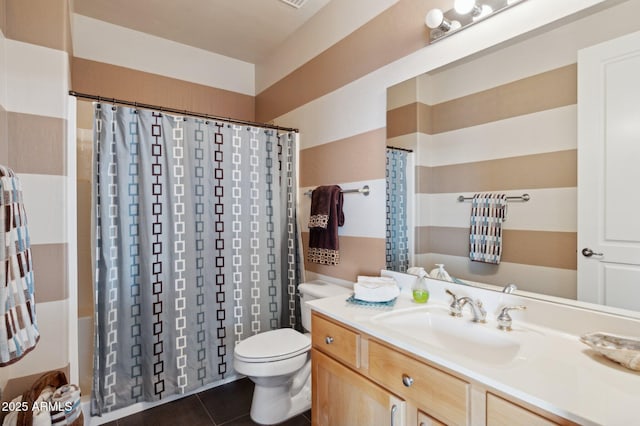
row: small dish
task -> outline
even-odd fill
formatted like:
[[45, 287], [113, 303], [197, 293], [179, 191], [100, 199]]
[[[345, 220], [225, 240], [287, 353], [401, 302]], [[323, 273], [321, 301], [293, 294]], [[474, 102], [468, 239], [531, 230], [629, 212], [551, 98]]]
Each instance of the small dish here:
[[388, 301], [376, 302], [365, 301], [355, 298], [353, 294], [345, 301], [349, 303], [360, 306], [376, 308], [385, 308], [394, 306], [397, 298], [394, 298]]
[[580, 337], [581, 341], [608, 358], [628, 368], [636, 371], [640, 371], [640, 339], [620, 336], [599, 332], [588, 333]]

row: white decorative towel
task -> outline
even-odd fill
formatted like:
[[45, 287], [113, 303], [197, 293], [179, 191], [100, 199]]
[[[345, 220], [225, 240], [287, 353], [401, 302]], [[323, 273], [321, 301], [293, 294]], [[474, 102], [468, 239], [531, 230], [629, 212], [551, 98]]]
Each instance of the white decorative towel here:
[[400, 290], [395, 279], [388, 277], [376, 277], [358, 276], [357, 281], [354, 285], [354, 298], [362, 301], [371, 302], [387, 302], [396, 298], [399, 294]]
[[502, 250], [502, 224], [506, 217], [506, 210], [507, 202], [505, 194], [487, 193], [480, 193], [473, 196], [470, 223], [470, 251], [469, 256], [472, 261], [476, 261], [494, 264], [499, 264]]

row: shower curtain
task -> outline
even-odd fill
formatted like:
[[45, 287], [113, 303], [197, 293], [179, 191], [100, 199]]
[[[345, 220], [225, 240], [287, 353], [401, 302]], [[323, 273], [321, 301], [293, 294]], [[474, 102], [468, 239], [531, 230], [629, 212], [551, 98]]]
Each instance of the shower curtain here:
[[278, 134], [273, 130], [198, 119], [96, 103], [94, 128], [95, 318], [95, 345], [92, 414], [96, 415], [139, 402], [158, 400], [169, 395], [186, 393], [203, 386], [233, 378], [233, 348], [242, 339], [259, 332], [284, 327], [295, 327], [300, 320], [295, 295], [301, 266], [296, 213], [296, 133]]
[[406, 272], [409, 266], [409, 249], [407, 229], [407, 162], [408, 152], [387, 148], [386, 154], [386, 269], [395, 271]]

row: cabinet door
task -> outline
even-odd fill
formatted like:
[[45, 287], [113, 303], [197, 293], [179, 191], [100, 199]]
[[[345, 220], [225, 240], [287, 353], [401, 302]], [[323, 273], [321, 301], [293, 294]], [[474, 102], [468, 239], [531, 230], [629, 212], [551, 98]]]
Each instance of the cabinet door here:
[[400, 426], [405, 424], [405, 403], [387, 391], [315, 349], [312, 349], [312, 424], [316, 426], [351, 426], [355, 425], [388, 426]]
[[437, 420], [420, 411], [418, 411], [417, 424], [419, 426], [445, 426], [445, 424], [440, 422]]

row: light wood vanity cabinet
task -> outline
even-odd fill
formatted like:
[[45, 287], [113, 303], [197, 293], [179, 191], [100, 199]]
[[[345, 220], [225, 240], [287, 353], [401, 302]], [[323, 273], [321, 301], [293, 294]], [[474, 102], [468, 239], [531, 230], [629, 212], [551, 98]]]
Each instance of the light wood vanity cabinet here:
[[469, 402], [469, 383], [406, 355], [376, 341], [369, 341], [368, 350], [368, 376], [403, 398], [411, 401], [418, 409], [447, 423], [461, 425], [467, 423], [467, 417]]
[[574, 423], [556, 416], [549, 414], [544, 414], [550, 417], [537, 414], [523, 407], [491, 393], [487, 392], [486, 396], [487, 418], [487, 426], [539, 426], [562, 425], [573, 425]]
[[[461, 380], [359, 334], [359, 333], [314, 312], [312, 319], [312, 417], [313, 426], [391, 425], [396, 426], [408, 425], [437, 426], [448, 424], [435, 419], [436, 415], [450, 424], [466, 424], [468, 398], [467, 383]], [[403, 384], [403, 374], [412, 383], [408, 386]]]
[[360, 366], [360, 335], [355, 332], [315, 314], [312, 317], [312, 346], [320, 349], [334, 358], [352, 367], [357, 368]]
[[450, 425], [496, 426], [573, 424], [566, 420], [537, 409], [528, 409], [493, 393], [479, 384], [472, 384], [460, 377], [455, 376], [394, 347], [378, 341], [315, 312], [312, 317], [312, 425], [317, 426], [387, 425], [435, 426]]
[[312, 424], [319, 426], [349, 426], [356, 425], [387, 426], [392, 425], [397, 426], [404, 425], [405, 403], [387, 390], [373, 383], [366, 378], [314, 348], [312, 352], [312, 382], [313, 386], [312, 399]]
[[446, 425], [431, 417], [421, 411], [418, 411], [417, 416], [417, 425], [420, 426], [446, 426]]

